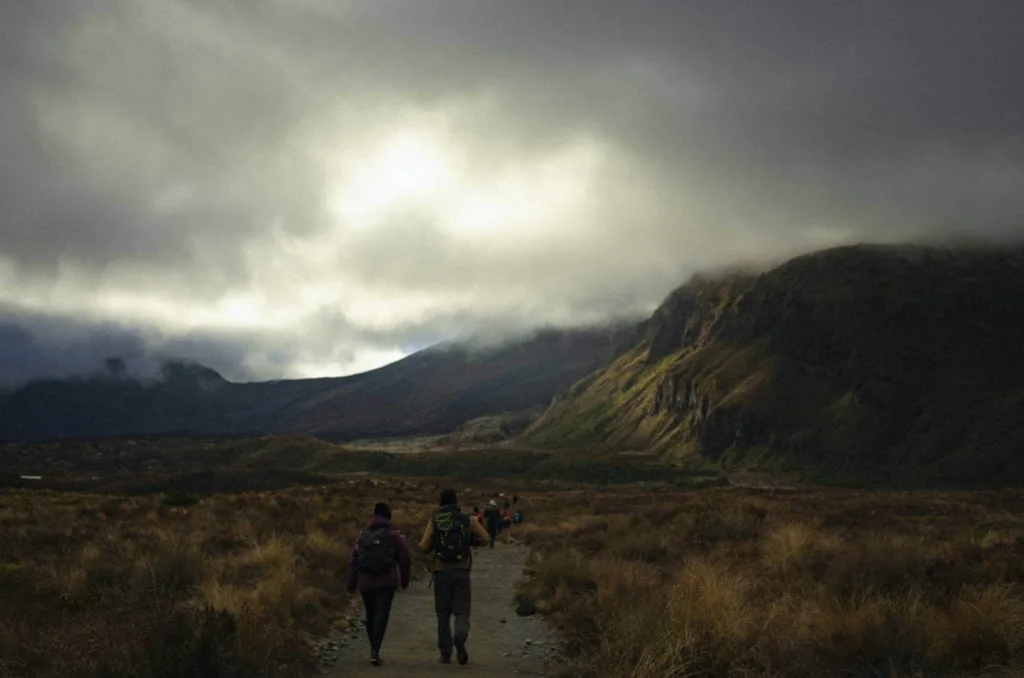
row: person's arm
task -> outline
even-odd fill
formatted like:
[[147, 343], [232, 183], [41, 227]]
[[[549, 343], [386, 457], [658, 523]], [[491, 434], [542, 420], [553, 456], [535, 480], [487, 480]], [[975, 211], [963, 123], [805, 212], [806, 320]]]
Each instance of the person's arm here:
[[433, 546], [432, 542], [433, 532], [433, 518], [427, 524], [423, 535], [419, 543], [420, 550], [424, 552], [430, 552]]
[[353, 547], [348, 564], [347, 575], [347, 583], [346, 587], [349, 594], [355, 594], [357, 589], [358, 581], [357, 553], [358, 549], [358, 541]]
[[470, 520], [470, 532], [473, 538], [473, 541], [479, 544], [486, 544], [490, 542], [490, 538], [489, 535], [481, 523], [475, 520]]
[[411, 579], [411, 559], [408, 546], [405, 540], [397, 530], [392, 532], [392, 538], [394, 542], [399, 569], [401, 586], [403, 590], [409, 587]]

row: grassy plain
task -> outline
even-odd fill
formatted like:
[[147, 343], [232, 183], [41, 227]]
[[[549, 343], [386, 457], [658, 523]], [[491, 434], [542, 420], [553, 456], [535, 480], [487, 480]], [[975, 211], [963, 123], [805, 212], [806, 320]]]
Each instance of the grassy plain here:
[[408, 533], [417, 533], [436, 496], [435, 488], [414, 481], [359, 478], [324, 486], [196, 497], [185, 493], [120, 496], [21, 490], [0, 491], [0, 630], [0, 676], [49, 676], [84, 677], [306, 675], [314, 664], [312, 639], [326, 633], [332, 625], [344, 625], [349, 609], [344, 580], [349, 549], [375, 500], [394, 500], [395, 524]]
[[689, 493], [565, 493], [544, 498], [533, 512], [544, 516], [524, 528], [523, 538], [533, 549], [531, 576], [518, 595], [549, 616], [559, 630], [573, 661], [569, 675], [645, 678], [668, 676], [846, 676], [1024, 676], [1024, 492], [1012, 491], [986, 493], [715, 489]]
[[659, 676], [909, 676], [1024, 675], [1024, 491], [928, 492], [727, 488], [683, 489], [677, 484], [586, 485], [524, 480], [457, 481], [374, 475], [293, 477], [315, 485], [218, 493], [210, 486], [226, 476], [210, 472], [197, 493], [184, 486], [148, 493], [95, 493], [9, 488], [0, 492], [0, 677], [84, 677], [305, 676], [315, 669], [314, 642], [334, 626], [345, 627], [351, 604], [343, 588], [348, 550], [374, 501], [390, 501], [398, 528], [417, 536], [442, 484], [454, 484], [467, 506], [498, 489], [523, 496], [527, 523], [512, 534], [534, 551], [518, 595], [548, 617], [562, 636], [571, 676]]

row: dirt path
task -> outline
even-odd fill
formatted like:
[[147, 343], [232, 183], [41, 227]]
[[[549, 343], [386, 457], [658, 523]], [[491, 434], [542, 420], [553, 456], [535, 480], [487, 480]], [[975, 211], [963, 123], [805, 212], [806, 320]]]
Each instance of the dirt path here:
[[523, 547], [498, 543], [494, 549], [475, 549], [472, 576], [472, 600], [470, 633], [467, 647], [471, 661], [465, 666], [458, 666], [454, 660], [448, 665], [439, 663], [436, 645], [436, 619], [433, 606], [433, 590], [428, 588], [429, 575], [414, 581], [407, 591], [396, 596], [381, 654], [384, 665], [377, 668], [369, 664], [369, 647], [363, 630], [359, 629], [357, 638], [347, 636], [347, 644], [339, 650], [337, 664], [326, 674], [335, 678], [372, 676], [378, 678], [401, 678], [417, 676], [457, 676], [461, 678], [490, 678], [496, 676], [544, 676], [546, 668], [556, 655], [557, 643], [541, 618], [533, 616], [518, 617], [512, 603], [515, 583], [519, 580], [528, 551]]

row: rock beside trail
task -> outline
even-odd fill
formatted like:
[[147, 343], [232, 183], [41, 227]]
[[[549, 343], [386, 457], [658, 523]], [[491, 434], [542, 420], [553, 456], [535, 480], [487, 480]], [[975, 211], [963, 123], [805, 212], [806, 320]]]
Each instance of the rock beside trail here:
[[334, 631], [325, 637], [313, 639], [311, 641], [321, 669], [322, 674], [332, 674], [342, 651], [348, 648], [351, 643], [365, 643], [365, 620], [353, 615], [336, 621]]
[[526, 598], [519, 598], [515, 611], [518, 616], [531, 616], [537, 613], [537, 608], [534, 602]]

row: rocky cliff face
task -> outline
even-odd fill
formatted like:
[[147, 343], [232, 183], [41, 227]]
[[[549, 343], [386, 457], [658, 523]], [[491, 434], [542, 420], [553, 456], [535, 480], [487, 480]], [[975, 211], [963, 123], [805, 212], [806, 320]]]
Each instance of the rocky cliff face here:
[[553, 447], [601, 446], [654, 448], [671, 457], [792, 469], [818, 468], [831, 474], [922, 474], [931, 478], [964, 475], [986, 478], [992, 467], [1024, 478], [1024, 430], [1021, 423], [1024, 400], [1024, 309], [1016, 290], [1024, 290], [1024, 253], [1020, 248], [964, 251], [861, 246], [825, 251], [798, 258], [763, 274], [696, 279], [672, 293], [645, 324], [635, 346], [589, 379], [586, 386], [550, 408], [526, 433], [536, 444]]

